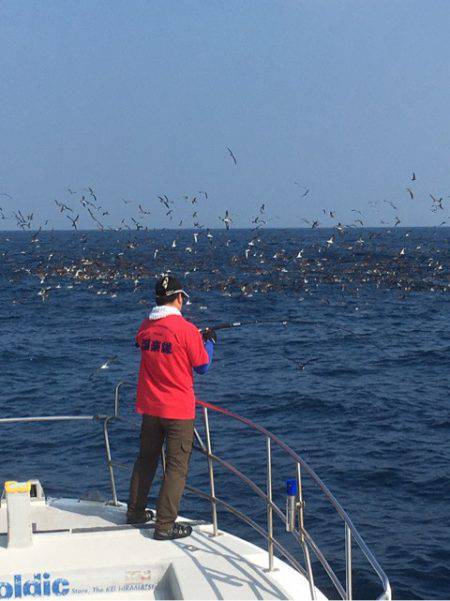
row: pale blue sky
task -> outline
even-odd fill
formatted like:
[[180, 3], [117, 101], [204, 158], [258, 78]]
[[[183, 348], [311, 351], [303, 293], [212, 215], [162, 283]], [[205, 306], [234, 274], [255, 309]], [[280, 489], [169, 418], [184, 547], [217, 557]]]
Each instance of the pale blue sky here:
[[[37, 223], [50, 219], [49, 227], [69, 227], [67, 217], [58, 213], [53, 199], [63, 200], [82, 213], [78, 197], [66, 191], [91, 186], [110, 214], [104, 217], [105, 225], [118, 225], [123, 217], [137, 216], [139, 202], [153, 213], [142, 220], [149, 226], [178, 226], [178, 218], [169, 223], [156, 196], [165, 193], [176, 202], [174, 211], [190, 227], [190, 207], [182, 197], [206, 190], [210, 198], [199, 201], [198, 211], [201, 224], [220, 227], [219, 217], [228, 208], [236, 226], [247, 226], [263, 202], [272, 227], [305, 225], [301, 218], [318, 219], [324, 225], [351, 222], [359, 216], [349, 209], [361, 209], [365, 224], [393, 223], [397, 214], [404, 225], [435, 225], [449, 217], [450, 173], [450, 4], [449, 0], [281, 1], [224, 1], [4, 0], [0, 1], [0, 191], [13, 197], [0, 196], [0, 205], [6, 213], [15, 208], [37, 214]], [[444, 198], [444, 211], [431, 212], [429, 193]], [[324, 216], [321, 208], [336, 210], [336, 220]], [[88, 227], [91, 223], [84, 212], [78, 225]], [[237, 167], [228, 154], [227, 145], [236, 153]], [[310, 189], [306, 198], [295, 180]], [[409, 185], [417, 196], [411, 200], [406, 189]], [[0, 227], [11, 228], [15, 223], [4, 220]], [[382, 201], [393, 201], [397, 211]], [[418, 181], [409, 181], [414, 170]]]

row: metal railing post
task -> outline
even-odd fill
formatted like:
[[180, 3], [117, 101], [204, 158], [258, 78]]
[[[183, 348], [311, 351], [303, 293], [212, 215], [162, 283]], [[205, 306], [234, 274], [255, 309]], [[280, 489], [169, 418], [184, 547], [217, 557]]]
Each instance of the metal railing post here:
[[268, 539], [269, 571], [273, 570], [274, 547], [273, 540], [273, 519], [272, 496], [272, 472], [271, 449], [271, 441], [269, 437], [266, 437], [267, 461], [267, 495], [268, 499], [267, 508], [267, 523]]
[[314, 582], [314, 579], [311, 562], [308, 546], [303, 533], [304, 529], [304, 517], [303, 512], [304, 504], [301, 473], [301, 466], [299, 462], [297, 462], [297, 473], [298, 495], [298, 519], [300, 535], [300, 538], [303, 550], [305, 561], [306, 571], [307, 571], [311, 597], [312, 601], [316, 599], [316, 594]]
[[346, 573], [346, 592], [348, 600], [352, 600], [353, 596], [352, 589], [352, 551], [351, 547], [352, 543], [351, 531], [346, 522], [345, 527], [345, 551]]
[[113, 464], [111, 454], [109, 440], [108, 427], [108, 423], [110, 418], [106, 418], [103, 424], [103, 428], [105, 447], [106, 456], [109, 473], [112, 495], [112, 501], [113, 505], [117, 506], [119, 505], [117, 497]]
[[114, 412], [114, 417], [117, 418], [119, 417], [120, 391], [122, 387], [123, 386], [131, 386], [131, 383], [125, 380], [122, 380], [116, 385], [115, 390]]
[[212, 517], [213, 531], [213, 536], [217, 536], [218, 532], [217, 512], [217, 508], [215, 498], [214, 472], [213, 465], [213, 461], [211, 456], [212, 452], [211, 441], [207, 408], [203, 406], [203, 415], [205, 427], [206, 440], [207, 446], [208, 462], [210, 485], [210, 494], [212, 499], [211, 504]]
[[120, 390], [122, 383], [123, 382], [121, 382], [116, 385], [115, 392], [114, 411], [114, 417], [118, 418], [119, 414], [119, 406], [120, 394]]

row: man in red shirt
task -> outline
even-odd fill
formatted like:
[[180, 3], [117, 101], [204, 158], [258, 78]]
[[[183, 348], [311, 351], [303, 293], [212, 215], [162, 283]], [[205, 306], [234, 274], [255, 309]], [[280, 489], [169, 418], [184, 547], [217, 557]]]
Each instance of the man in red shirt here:
[[157, 505], [157, 516], [154, 538], [158, 540], [168, 540], [189, 536], [193, 530], [190, 526], [175, 523], [182, 494], [184, 489], [193, 442], [195, 410], [193, 369], [198, 373], [205, 373], [212, 361], [214, 343], [217, 339], [215, 332], [210, 329], [201, 334], [195, 326], [182, 317], [181, 312], [184, 298], [189, 298], [179, 280], [172, 276], [164, 276], [155, 285], [156, 305], [141, 325], [135, 340], [141, 351], [141, 359], [138, 384], [136, 409], [142, 416], [140, 451], [134, 466], [131, 480], [127, 516], [128, 523], [143, 523], [153, 518], [153, 513], [145, 509], [149, 492], [157, 467], [163, 444], [166, 440], [166, 463], [164, 479], [159, 494]]

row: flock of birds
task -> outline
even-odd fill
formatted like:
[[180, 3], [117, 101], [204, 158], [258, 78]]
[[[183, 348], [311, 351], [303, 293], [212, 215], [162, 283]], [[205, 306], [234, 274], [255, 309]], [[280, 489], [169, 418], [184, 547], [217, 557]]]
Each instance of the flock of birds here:
[[[14, 220], [18, 230], [31, 233], [29, 238], [23, 238], [19, 257], [8, 245], [15, 238], [6, 232], [0, 240], [0, 276], [5, 273], [12, 284], [25, 276], [39, 281], [38, 297], [46, 303], [58, 288], [83, 284], [95, 292], [117, 298], [123, 283], [128, 284], [140, 303], [148, 303], [147, 295], [142, 299], [138, 293], [148, 289], [148, 279], [171, 270], [192, 280], [192, 286], [205, 290], [217, 290], [224, 294], [236, 294], [247, 297], [259, 293], [294, 291], [304, 295], [323, 285], [336, 285], [355, 296], [365, 284], [396, 288], [405, 299], [406, 293], [417, 290], [448, 291], [450, 283], [448, 269], [448, 244], [440, 242], [434, 249], [410, 242], [411, 230], [397, 227], [402, 223], [398, 216], [388, 223], [381, 219], [382, 228], [365, 228], [365, 214], [359, 209], [352, 209], [354, 220], [346, 225], [336, 217], [337, 210], [322, 208], [322, 214], [335, 223], [321, 230], [320, 216], [314, 219], [301, 218], [312, 230], [302, 237], [289, 230], [284, 234], [285, 243], [266, 225], [271, 223], [266, 201], [258, 206], [247, 230], [237, 230], [228, 208], [218, 219], [224, 229], [210, 229], [201, 224], [201, 204], [212, 202], [206, 190], [200, 190], [194, 195], [183, 195], [181, 207], [165, 194], [158, 195], [153, 205], [121, 199], [127, 214], [116, 228], [104, 224], [111, 211], [100, 201], [92, 186], [78, 191], [67, 188], [70, 200], [54, 200], [55, 210], [67, 219], [72, 230], [72, 250], [66, 255], [67, 242], [58, 251], [55, 239], [61, 233], [52, 230], [48, 219], [38, 226], [34, 214], [14, 207], [8, 210], [0, 206], [0, 221]], [[171, 227], [153, 231], [145, 221], [155, 213], [156, 205], [162, 209]], [[430, 194], [432, 212], [444, 213], [446, 209], [444, 198]], [[184, 220], [178, 213], [188, 205], [193, 227], [177, 230], [173, 225], [183, 228]], [[99, 231], [111, 237], [112, 248], [105, 250], [99, 242]], [[413, 173], [406, 193], [411, 201], [415, 198], [414, 185], [417, 175]], [[302, 198], [308, 196], [311, 189], [299, 182], [294, 182]], [[91, 230], [79, 228], [82, 215], [91, 222]], [[397, 211], [396, 203], [385, 201], [368, 203], [373, 206], [386, 204]], [[227, 147], [231, 159], [237, 167], [237, 156]], [[330, 302], [325, 291], [320, 302]], [[7, 192], [1, 192], [0, 196], [13, 200]], [[14, 303], [24, 302], [22, 298], [13, 298]], [[435, 232], [445, 232], [436, 227]], [[441, 226], [448, 222], [442, 219]]]
[[[104, 219], [110, 217], [110, 209], [100, 204], [97, 194], [91, 186], [78, 191], [67, 188], [68, 193], [75, 203], [70, 200], [63, 201], [55, 199], [54, 202], [59, 213], [65, 215], [72, 229], [78, 230], [82, 213], [90, 220], [90, 227], [101, 231], [110, 230], [143, 230], [147, 231], [152, 228], [144, 221], [154, 213], [154, 207], [143, 206], [143, 202], [137, 202], [137, 212], [127, 218], [122, 218], [119, 227], [107, 226]], [[51, 222], [48, 218], [42, 224], [37, 224], [34, 213], [24, 213], [21, 209], [15, 208], [8, 210], [0, 205], [0, 221], [15, 220], [16, 227], [21, 230], [34, 230], [39, 232], [47, 227], [51, 227]], [[201, 230], [205, 228], [200, 222], [198, 206], [200, 199], [208, 201], [208, 191], [200, 190], [193, 195], [184, 195], [183, 199], [191, 208], [190, 218], [192, 222], [190, 226], [194, 229]], [[164, 194], [156, 196], [168, 220], [172, 223], [176, 215], [175, 201]], [[358, 215], [350, 224], [344, 225], [339, 221], [335, 222], [334, 226], [338, 232], [342, 232], [344, 228], [364, 227], [363, 214], [360, 209], [351, 209], [352, 212]], [[258, 213], [251, 221], [252, 230], [255, 231], [267, 224], [266, 203], [262, 203]], [[428, 193], [432, 203], [429, 209], [435, 213], [445, 211], [443, 196], [438, 196]], [[411, 183], [405, 188], [411, 202], [417, 196], [412, 186], [418, 180], [414, 171], [411, 176]], [[228, 231], [231, 227], [233, 220], [227, 208], [224, 215], [218, 217]], [[309, 196], [310, 188], [296, 181], [294, 183], [300, 190], [300, 194], [302, 198]], [[302, 217], [302, 221], [314, 229], [320, 227], [321, 223], [318, 218], [311, 220]], [[380, 225], [398, 227], [402, 222], [396, 214], [393, 223], [380, 219]], [[327, 219], [336, 220], [336, 211], [324, 208], [322, 212]], [[238, 162], [235, 154], [230, 147], [225, 148], [236, 167]], [[397, 205], [392, 200], [382, 200], [395, 211], [399, 211]], [[0, 197], [14, 202], [13, 197], [6, 192], [0, 192]], [[122, 198], [121, 202], [127, 209], [131, 209], [132, 201]], [[185, 217], [178, 218], [178, 227], [186, 226]], [[379, 211], [378, 206], [380, 201], [369, 201], [369, 205]], [[448, 224], [448, 215], [438, 223], [442, 226]]]
[[[352, 223], [344, 224], [336, 218], [337, 211], [323, 208], [321, 213], [335, 221], [332, 228], [322, 229], [319, 219], [302, 219], [310, 227], [296, 230], [278, 230], [265, 227], [270, 221], [265, 202], [259, 205], [247, 229], [236, 229], [229, 209], [219, 217], [221, 228], [212, 229], [202, 226], [200, 216], [202, 203], [211, 201], [206, 190], [181, 199], [191, 207], [192, 228], [152, 230], [143, 220], [153, 214], [154, 208], [122, 198], [127, 214], [118, 227], [107, 227], [104, 222], [111, 212], [99, 200], [94, 188], [90, 187], [78, 192], [69, 188], [70, 201], [54, 200], [55, 210], [69, 220], [72, 233], [47, 229], [48, 220], [36, 228], [35, 215], [13, 207], [10, 213], [0, 206], [0, 220], [14, 219], [20, 235], [5, 231], [0, 236], [0, 278], [9, 283], [9, 295], [5, 296], [13, 305], [40, 302], [49, 302], [62, 290], [84, 290], [113, 300], [126, 295], [136, 303], [148, 306], [152, 304], [151, 292], [154, 279], [171, 270], [183, 278], [190, 290], [214, 291], [222, 295], [248, 299], [262, 294], [295, 294], [302, 300], [309, 294], [320, 304], [353, 303], [358, 311], [357, 301], [368, 287], [392, 289], [399, 300], [405, 300], [409, 293], [421, 291], [446, 292], [450, 290], [450, 248], [446, 229], [434, 228], [423, 239], [411, 230], [398, 227], [401, 222], [399, 218], [381, 228], [365, 228], [363, 211], [352, 208], [355, 218]], [[170, 224], [176, 219], [181, 228], [184, 220], [177, 220], [177, 203], [163, 193], [154, 200], [163, 210]], [[446, 211], [444, 198], [430, 195], [432, 212]], [[319, 359], [315, 357], [306, 360], [290, 359], [300, 371]], [[91, 220], [92, 230], [79, 229], [81, 214]], [[108, 359], [90, 375], [94, 377], [116, 360], [116, 356]], [[296, 182], [302, 198], [311, 194], [308, 187]], [[405, 190], [411, 201], [416, 197], [412, 184]], [[382, 201], [396, 210], [398, 206], [390, 201]], [[228, 148], [231, 159], [237, 165], [235, 154]], [[200, 312], [208, 307], [200, 305]]]

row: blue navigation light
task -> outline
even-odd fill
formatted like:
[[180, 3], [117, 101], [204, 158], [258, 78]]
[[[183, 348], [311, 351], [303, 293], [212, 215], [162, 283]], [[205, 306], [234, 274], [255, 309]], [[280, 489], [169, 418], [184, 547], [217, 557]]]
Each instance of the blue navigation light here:
[[296, 496], [298, 491], [297, 486], [297, 480], [295, 479], [287, 479], [286, 484], [286, 491], [288, 496]]

